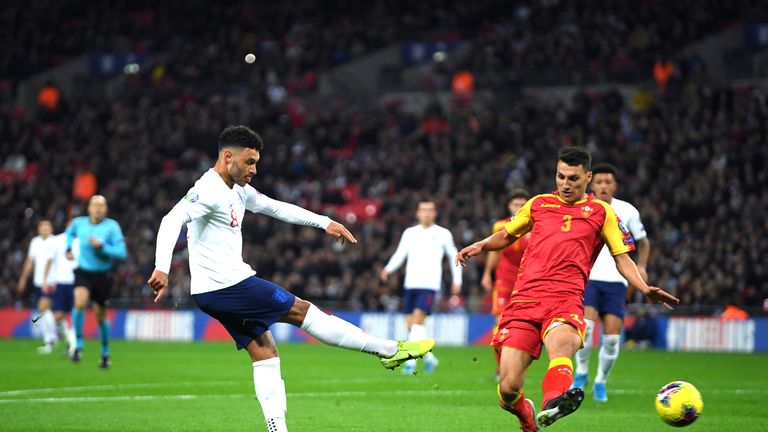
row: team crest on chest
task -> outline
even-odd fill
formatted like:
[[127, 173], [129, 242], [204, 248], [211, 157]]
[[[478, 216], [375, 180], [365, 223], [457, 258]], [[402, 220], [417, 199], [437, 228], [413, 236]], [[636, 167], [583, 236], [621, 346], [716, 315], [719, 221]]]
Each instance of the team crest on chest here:
[[593, 208], [588, 205], [586, 205], [581, 208], [581, 215], [586, 218], [590, 216], [594, 210]]

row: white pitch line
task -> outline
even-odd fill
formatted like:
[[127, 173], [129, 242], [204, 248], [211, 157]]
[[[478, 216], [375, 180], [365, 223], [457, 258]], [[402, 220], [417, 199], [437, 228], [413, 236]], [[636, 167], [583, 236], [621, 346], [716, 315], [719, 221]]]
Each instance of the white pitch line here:
[[27, 389], [4, 391], [0, 391], [0, 397], [26, 395], [57, 392], [78, 392], [107, 390], [140, 389], [165, 388], [169, 387], [206, 386], [232, 385], [241, 384], [243, 381], [201, 381], [199, 382], [185, 382], [163, 383], [139, 383], [117, 384], [98, 385], [82, 386], [58, 387], [52, 387], [32, 389]]
[[[47, 403], [111, 402], [118, 401], [190, 400], [205, 399], [225, 399], [254, 398], [249, 393], [233, 394], [218, 394], [142, 395], [96, 396], [76, 397], [15, 398], [0, 398], [0, 404]], [[494, 394], [487, 387], [475, 390], [397, 390], [363, 391], [313, 392], [291, 392], [286, 395], [291, 398], [365, 397], [370, 396], [431, 396], [435, 397], [452, 396], [460, 396], [474, 394]], [[239, 381], [204, 381], [197, 383], [146, 383], [69, 387], [46, 388], [0, 392], [1, 396], [12, 396], [68, 390], [73, 391], [104, 390], [165, 388], [173, 385], [192, 386], [209, 386], [239, 384]], [[731, 389], [703, 389], [703, 394], [764, 395], [768, 395], [768, 389], [745, 389], [733, 388]], [[616, 394], [637, 395], [642, 394], [653, 395], [651, 391], [639, 389], [611, 389], [612, 393]]]
[[[84, 392], [89, 391], [135, 389], [147, 389], [181, 387], [218, 386], [233, 385], [238, 385], [248, 382], [244, 380], [242, 381], [206, 381], [159, 383], [136, 383], [114, 384], [56, 387], [0, 391], [0, 397], [41, 394], [59, 392]], [[315, 384], [375, 384], [379, 383], [384, 384], [393, 382], [388, 378], [351, 378], [347, 379], [331, 378], [321, 378], [317, 379], [305, 379], [300, 381], [304, 384], [310, 383]]]
[[[246, 394], [183, 394], [179, 395], [147, 395], [88, 397], [60, 397], [17, 399], [0, 399], [0, 404], [47, 403], [70, 403], [93, 402], [113, 402], [136, 401], [216, 399], [251, 399], [256, 396]], [[340, 397], [362, 397], [376, 395], [402, 396], [406, 395], [429, 396], [451, 396], [484, 393], [493, 393], [487, 390], [404, 390], [399, 391], [382, 391], [378, 392], [360, 391], [320, 392], [297, 392], [286, 395], [291, 398], [317, 398]]]

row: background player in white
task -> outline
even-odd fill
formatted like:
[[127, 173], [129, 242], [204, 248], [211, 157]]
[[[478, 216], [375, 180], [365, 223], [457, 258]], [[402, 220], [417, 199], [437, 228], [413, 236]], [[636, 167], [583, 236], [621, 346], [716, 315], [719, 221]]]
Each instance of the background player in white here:
[[[71, 354], [75, 347], [75, 333], [70, 327], [65, 315], [72, 311], [74, 304], [74, 289], [75, 277], [74, 270], [77, 266], [77, 260], [69, 260], [66, 255], [67, 247], [67, 234], [63, 232], [53, 237], [54, 252], [51, 258], [51, 265], [47, 267], [47, 279], [55, 284], [52, 295], [52, 307], [59, 339], [65, 341]], [[72, 253], [76, 258], [79, 254], [79, 239], [73, 239]]]
[[[442, 287], [443, 257], [448, 258], [449, 264], [458, 251], [451, 232], [435, 223], [437, 213], [434, 201], [425, 197], [419, 201], [416, 214], [419, 224], [408, 228], [404, 231], [395, 252], [380, 273], [380, 278], [384, 281], [406, 261], [403, 306], [410, 341], [420, 340], [426, 338], [425, 322], [427, 317], [432, 311], [432, 306]], [[451, 265], [452, 275], [452, 295], [459, 295], [462, 285], [462, 268]], [[431, 352], [424, 356], [425, 372], [432, 372], [439, 362]], [[416, 359], [407, 361], [402, 373], [413, 374], [416, 370]]]
[[[598, 369], [593, 388], [593, 397], [596, 401], [607, 402], [606, 382], [618, 356], [620, 344], [620, 333], [622, 329], [625, 310], [625, 299], [627, 295], [627, 281], [618, 272], [608, 249], [604, 246], [599, 255], [590, 274], [589, 281], [585, 291], [585, 310], [584, 315], [587, 326], [584, 347], [576, 353], [577, 364], [573, 387], [584, 388], [588, 382], [589, 362], [594, 324], [598, 318], [602, 318], [603, 334], [599, 355]], [[642, 278], [647, 281], [647, 264], [650, 251], [650, 245], [638, 211], [632, 204], [614, 197], [617, 187], [617, 169], [610, 164], [602, 163], [593, 165], [592, 190], [596, 197], [610, 204], [621, 221], [622, 230], [628, 230], [635, 242], [638, 255], [637, 266]]]
[[17, 287], [19, 294], [24, 292], [30, 273], [33, 274], [34, 291], [32, 297], [32, 306], [37, 308], [37, 313], [33, 318], [33, 324], [39, 328], [43, 339], [44, 345], [38, 348], [38, 352], [42, 354], [51, 353], [58, 340], [54, 315], [51, 310], [51, 297], [54, 281], [47, 278], [55, 248], [52, 234], [53, 230], [51, 222], [47, 220], [41, 220], [37, 225], [38, 235], [31, 240], [27, 257], [24, 263]]
[[379, 356], [384, 367], [394, 370], [408, 359], [421, 356], [433, 348], [434, 339], [413, 343], [379, 339], [366, 334], [359, 328], [334, 316], [327, 315], [312, 304], [297, 297], [271, 282], [255, 277], [252, 268], [242, 260], [242, 223], [245, 210], [270, 216], [290, 223], [306, 225], [322, 229], [342, 242], [356, 243], [356, 239], [344, 226], [330, 219], [294, 205], [272, 199], [260, 193], [248, 184], [255, 174], [263, 144], [259, 135], [245, 126], [229, 126], [219, 135], [218, 158], [214, 167], [205, 173], [171, 211], [162, 220], [157, 238], [156, 267], [147, 283], [157, 294], [155, 301], [163, 297], [168, 286], [168, 275], [174, 246], [183, 225], [187, 226], [192, 298], [202, 310], [222, 323], [235, 341], [238, 349], [246, 349], [253, 363], [253, 377], [256, 394], [262, 409], [269, 432], [285, 431], [286, 396], [277, 349], [268, 327], [279, 320], [298, 326], [324, 343]]

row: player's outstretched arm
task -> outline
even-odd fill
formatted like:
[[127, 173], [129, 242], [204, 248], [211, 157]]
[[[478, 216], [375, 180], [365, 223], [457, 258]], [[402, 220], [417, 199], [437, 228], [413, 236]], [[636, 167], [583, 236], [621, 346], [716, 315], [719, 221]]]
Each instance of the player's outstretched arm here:
[[154, 302], [158, 302], [165, 294], [166, 289], [168, 285], [168, 275], [171, 265], [174, 248], [180, 232], [183, 226], [192, 219], [187, 212], [184, 211], [183, 206], [186, 205], [183, 200], [173, 208], [162, 220], [158, 231], [156, 249], [155, 269], [149, 279], [148, 284], [153, 290], [156, 295]]
[[346, 240], [347, 241], [353, 244], [357, 244], [357, 240], [345, 226], [335, 221], [331, 221], [331, 222], [325, 229], [326, 233], [335, 237], [337, 241], [343, 244]]
[[466, 266], [468, 259], [479, 254], [483, 251], [498, 251], [508, 246], [518, 239], [518, 237], [511, 235], [505, 230], [501, 230], [484, 239], [462, 249], [456, 256], [455, 261], [455, 265]]
[[667, 309], [672, 309], [672, 305], [678, 304], [679, 300], [675, 297], [660, 288], [647, 285], [641, 276], [637, 267], [627, 253], [622, 253], [614, 257], [617, 269], [622, 276], [632, 285], [641, 291], [651, 303], [658, 304], [663, 304]]

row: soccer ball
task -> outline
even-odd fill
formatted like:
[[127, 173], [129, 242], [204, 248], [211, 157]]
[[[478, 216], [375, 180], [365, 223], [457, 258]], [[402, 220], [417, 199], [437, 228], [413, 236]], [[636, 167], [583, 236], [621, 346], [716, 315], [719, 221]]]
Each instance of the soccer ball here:
[[703, 402], [700, 393], [692, 384], [682, 381], [674, 381], [662, 387], [658, 393], [656, 399], [655, 404], [657, 412], [661, 419], [668, 424], [678, 427], [686, 426], [694, 422], [703, 411]]

